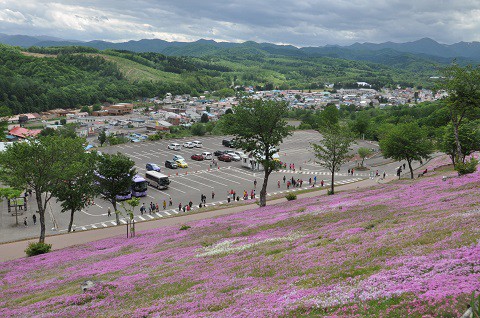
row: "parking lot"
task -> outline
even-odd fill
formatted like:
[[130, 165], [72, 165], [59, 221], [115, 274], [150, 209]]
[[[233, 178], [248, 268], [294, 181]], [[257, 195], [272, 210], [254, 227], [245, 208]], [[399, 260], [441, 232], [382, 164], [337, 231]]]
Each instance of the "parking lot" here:
[[[217, 150], [230, 150], [222, 145], [222, 140], [228, 137], [208, 137], [194, 137], [176, 140], [163, 140], [151, 142], [132, 143], [108, 147], [103, 147], [98, 150], [104, 153], [113, 153], [120, 152], [125, 154], [135, 161], [135, 167], [139, 175], [144, 176], [146, 171], [145, 167], [147, 163], [154, 163], [161, 167], [161, 172], [169, 176], [171, 182], [168, 189], [160, 190], [149, 186], [147, 196], [140, 198], [140, 203], [145, 203], [148, 212], [140, 215], [139, 206], [135, 211], [135, 221], [142, 221], [158, 218], [163, 218], [178, 214], [187, 212], [179, 211], [178, 206], [180, 202], [183, 206], [192, 201], [194, 211], [199, 208], [202, 194], [206, 196], [206, 206], [213, 206], [227, 203], [228, 192], [232, 190], [236, 192], [237, 196], [243, 197], [243, 192], [247, 191], [249, 199], [253, 189], [257, 199], [263, 182], [263, 171], [252, 171], [242, 166], [241, 162], [221, 162], [214, 155], [215, 165], [212, 160], [196, 161], [189, 159], [194, 154], [207, 151], [212, 153]], [[297, 131], [280, 145], [279, 150], [280, 160], [286, 163], [287, 167], [271, 174], [267, 190], [269, 196], [309, 188], [309, 178], [313, 184], [316, 177], [317, 186], [323, 179], [325, 188], [330, 184], [330, 175], [326, 170], [315, 163], [310, 143], [319, 141], [320, 133], [313, 131]], [[111, 204], [97, 197], [95, 203], [82, 211], [76, 213], [74, 222], [76, 231], [112, 226], [116, 225], [114, 213], [108, 218], [107, 213], [108, 208], [112, 209]], [[60, 213], [59, 206], [53, 199], [51, 205], [48, 209], [50, 218], [47, 223], [57, 227], [56, 231], [63, 232], [67, 229], [69, 218], [68, 213]], [[361, 180], [369, 177], [369, 172], [357, 172], [353, 175], [347, 173], [347, 169], [354, 166], [353, 162], [336, 174], [335, 183], [339, 185]], [[164, 161], [172, 159], [174, 155], [182, 155], [186, 160], [188, 168], [169, 169], [165, 168]], [[203, 144], [203, 148], [182, 148], [176, 151], [168, 149], [167, 145], [175, 141], [181, 145], [186, 141], [200, 140]], [[302, 187], [287, 188], [287, 182], [282, 181], [284, 176], [286, 180], [303, 180]], [[149, 214], [148, 208], [151, 202], [159, 205], [159, 210]], [[355, 152], [361, 146], [373, 147], [372, 145], [361, 142], [353, 147]], [[167, 208], [163, 209], [163, 200], [167, 201]], [[289, 169], [291, 164], [295, 164], [295, 170]], [[47, 226], [47, 235], [52, 230]], [[122, 218], [121, 223], [125, 224], [126, 220]], [[173, 203], [169, 207], [170, 197]], [[258, 181], [255, 188], [254, 180]]]

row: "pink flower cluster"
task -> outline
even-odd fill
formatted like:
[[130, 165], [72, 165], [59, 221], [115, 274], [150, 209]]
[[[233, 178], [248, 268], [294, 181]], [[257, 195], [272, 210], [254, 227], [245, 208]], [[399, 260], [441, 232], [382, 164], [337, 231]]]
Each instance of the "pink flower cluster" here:
[[[0, 270], [0, 317], [90, 317], [94, 316], [163, 317], [246, 317], [301, 316], [309, 313], [332, 317], [386, 317], [390, 316], [419, 317], [454, 316], [465, 309], [471, 291], [480, 290], [480, 214], [480, 176], [478, 172], [457, 178], [453, 171], [447, 181], [435, 174], [413, 181], [399, 181], [366, 189], [286, 202], [281, 205], [259, 208], [232, 215], [189, 223], [191, 228], [187, 230], [171, 227], [139, 233], [132, 239], [117, 237], [33, 257], [3, 263]], [[95, 281], [95, 287], [83, 294], [80, 287], [85, 280]]]

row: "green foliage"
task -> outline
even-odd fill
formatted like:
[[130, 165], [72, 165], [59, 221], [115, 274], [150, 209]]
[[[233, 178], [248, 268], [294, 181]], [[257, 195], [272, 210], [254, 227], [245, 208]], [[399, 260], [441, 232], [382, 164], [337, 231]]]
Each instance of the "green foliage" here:
[[52, 246], [51, 244], [47, 244], [43, 242], [30, 242], [25, 250], [26, 255], [29, 257], [37, 255], [44, 254], [50, 252]]
[[294, 200], [298, 199], [297, 198], [296, 194], [292, 193], [288, 193], [285, 197], [288, 201]]
[[282, 142], [284, 138], [292, 134], [287, 127], [287, 123], [284, 117], [287, 111], [287, 104], [284, 102], [248, 99], [243, 99], [238, 106], [234, 106], [234, 114], [225, 115], [225, 127], [227, 132], [235, 136], [236, 144], [237, 147], [252, 153], [257, 161], [264, 167], [264, 180], [262, 188], [260, 192], [260, 206], [266, 206], [266, 189], [268, 181], [268, 177], [273, 171], [279, 167], [279, 163], [271, 157], [277, 152], [276, 147]]
[[191, 131], [193, 135], [197, 136], [201, 136], [205, 135], [206, 131], [205, 125], [201, 123], [196, 123], [191, 126]]
[[364, 147], [360, 147], [358, 150], [358, 154], [362, 160], [361, 162], [361, 166], [363, 167], [365, 158], [372, 154], [372, 153], [371, 149]]
[[453, 126], [454, 125], [450, 124], [443, 128], [444, 132], [440, 139], [439, 143], [439, 149], [443, 152], [449, 155], [454, 165], [456, 164], [456, 159], [463, 163], [466, 157], [476, 151], [480, 150], [480, 130], [478, 127], [478, 121], [473, 122], [467, 122], [461, 125], [458, 130], [458, 139], [459, 139], [462, 151], [462, 156], [458, 158], [457, 149]]
[[191, 226], [187, 225], [182, 225], [180, 228], [180, 230], [187, 230], [191, 228]]
[[201, 118], [200, 122], [203, 123], [207, 123], [209, 122], [209, 118], [207, 113], [203, 113], [201, 117]]
[[480, 318], [480, 293], [475, 299], [475, 291], [473, 291], [472, 294], [470, 303], [470, 307], [472, 311], [472, 318]]
[[470, 160], [464, 163], [465, 162], [457, 162], [455, 165], [455, 170], [457, 171], [459, 175], [463, 175], [472, 173], [476, 172], [478, 163], [478, 160], [472, 157]]
[[103, 145], [107, 140], [107, 136], [105, 130], [102, 130], [98, 135], [98, 140], [100, 143], [101, 148]]
[[334, 193], [334, 178], [335, 172], [338, 172], [341, 166], [351, 158], [350, 149], [351, 146], [354, 141], [353, 133], [345, 126], [334, 125], [321, 131], [323, 139], [320, 140], [318, 144], [312, 143], [314, 154], [320, 165], [330, 171], [331, 175], [331, 192]]
[[413, 180], [413, 169], [411, 165], [412, 161], [415, 160], [419, 161], [424, 159], [428, 159], [433, 150], [433, 144], [427, 137], [425, 129], [420, 128], [416, 123], [408, 123], [391, 127], [380, 140], [380, 147], [385, 158], [391, 158], [397, 161], [406, 160], [408, 164], [411, 173], [411, 177]]
[[152, 141], [156, 141], [164, 138], [164, 133], [160, 132], [155, 132], [157, 133], [148, 136], [148, 140]]

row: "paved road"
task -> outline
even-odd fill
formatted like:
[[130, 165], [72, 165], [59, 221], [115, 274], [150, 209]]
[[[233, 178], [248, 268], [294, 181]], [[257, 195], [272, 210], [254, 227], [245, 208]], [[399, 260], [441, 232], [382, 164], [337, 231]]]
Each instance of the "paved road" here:
[[[207, 206], [216, 206], [227, 203], [227, 191], [232, 189], [241, 196], [245, 189], [249, 195], [254, 188], [254, 180], [257, 180], [256, 192], [258, 196], [263, 180], [263, 172], [251, 171], [241, 166], [241, 162], [218, 162], [218, 166], [210, 166], [211, 161], [192, 161], [190, 155], [206, 151], [213, 152], [218, 149], [223, 150], [229, 149], [222, 146], [221, 142], [225, 137], [197, 137], [178, 140], [164, 140], [153, 142], [135, 143], [101, 148], [101, 152], [110, 153], [123, 152], [134, 160], [138, 174], [145, 174], [145, 164], [150, 161], [162, 166], [162, 172], [170, 175], [171, 185], [168, 190], [158, 190], [149, 186], [147, 197], [141, 198], [141, 202], [148, 206], [151, 202], [159, 204], [160, 211], [149, 214], [140, 215], [138, 208], [135, 212], [135, 221], [142, 221], [166, 218], [184, 213], [178, 210], [178, 204], [186, 205], [190, 200], [198, 208], [201, 194], [207, 195]], [[322, 137], [316, 131], [297, 131], [280, 146], [280, 159], [287, 164], [287, 168], [271, 174], [267, 191], [270, 196], [301, 189], [287, 189], [282, 177], [304, 180], [302, 188], [310, 187], [308, 180], [317, 177], [317, 184], [324, 180], [325, 186], [329, 186], [330, 174], [316, 162], [309, 143], [316, 142]], [[94, 205], [76, 213], [74, 223], [77, 231], [115, 226], [115, 216], [107, 217], [107, 210], [111, 204], [97, 197]], [[14, 227], [15, 218], [6, 213], [7, 208], [5, 201], [0, 218], [0, 242], [10, 241], [37, 236], [39, 229], [32, 224], [32, 211], [36, 210], [33, 200], [32, 205], [26, 213], [20, 217], [20, 221], [27, 215], [29, 227]], [[47, 208], [47, 234], [55, 234], [66, 231], [70, 215], [60, 212], [59, 204], [53, 200]], [[356, 172], [352, 175], [347, 173], [350, 168], [355, 167], [355, 161], [345, 165], [335, 177], [335, 184], [340, 185], [355, 182], [369, 177], [370, 171]], [[187, 169], [166, 169], [163, 164], [165, 160], [172, 158], [175, 153], [185, 157], [189, 165]], [[201, 140], [204, 146], [200, 148], [189, 149], [183, 148], [179, 151], [168, 150], [167, 145], [172, 142], [179, 142]], [[390, 162], [380, 157], [367, 160], [366, 164], [379, 165]], [[361, 141], [354, 145], [353, 153], [361, 146], [378, 149], [375, 144]], [[163, 200], [168, 201], [170, 196], [174, 204], [163, 211]], [[387, 168], [387, 174], [394, 174], [394, 167], [385, 166], [380, 169], [380, 174]], [[295, 171], [289, 169], [289, 163], [295, 164]], [[280, 189], [276, 184], [280, 180]], [[216, 193], [212, 200], [212, 192]], [[122, 224], [127, 222], [121, 219]]]

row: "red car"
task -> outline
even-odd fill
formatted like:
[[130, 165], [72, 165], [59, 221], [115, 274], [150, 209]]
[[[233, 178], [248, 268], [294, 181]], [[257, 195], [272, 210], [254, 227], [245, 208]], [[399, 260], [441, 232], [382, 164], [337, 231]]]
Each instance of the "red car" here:
[[203, 161], [204, 159], [202, 155], [200, 154], [195, 154], [191, 156], [191, 159], [194, 160], [199, 161]]
[[231, 157], [227, 154], [223, 154], [219, 156], [218, 155], [218, 159], [219, 161], [230, 162], [232, 161]]

